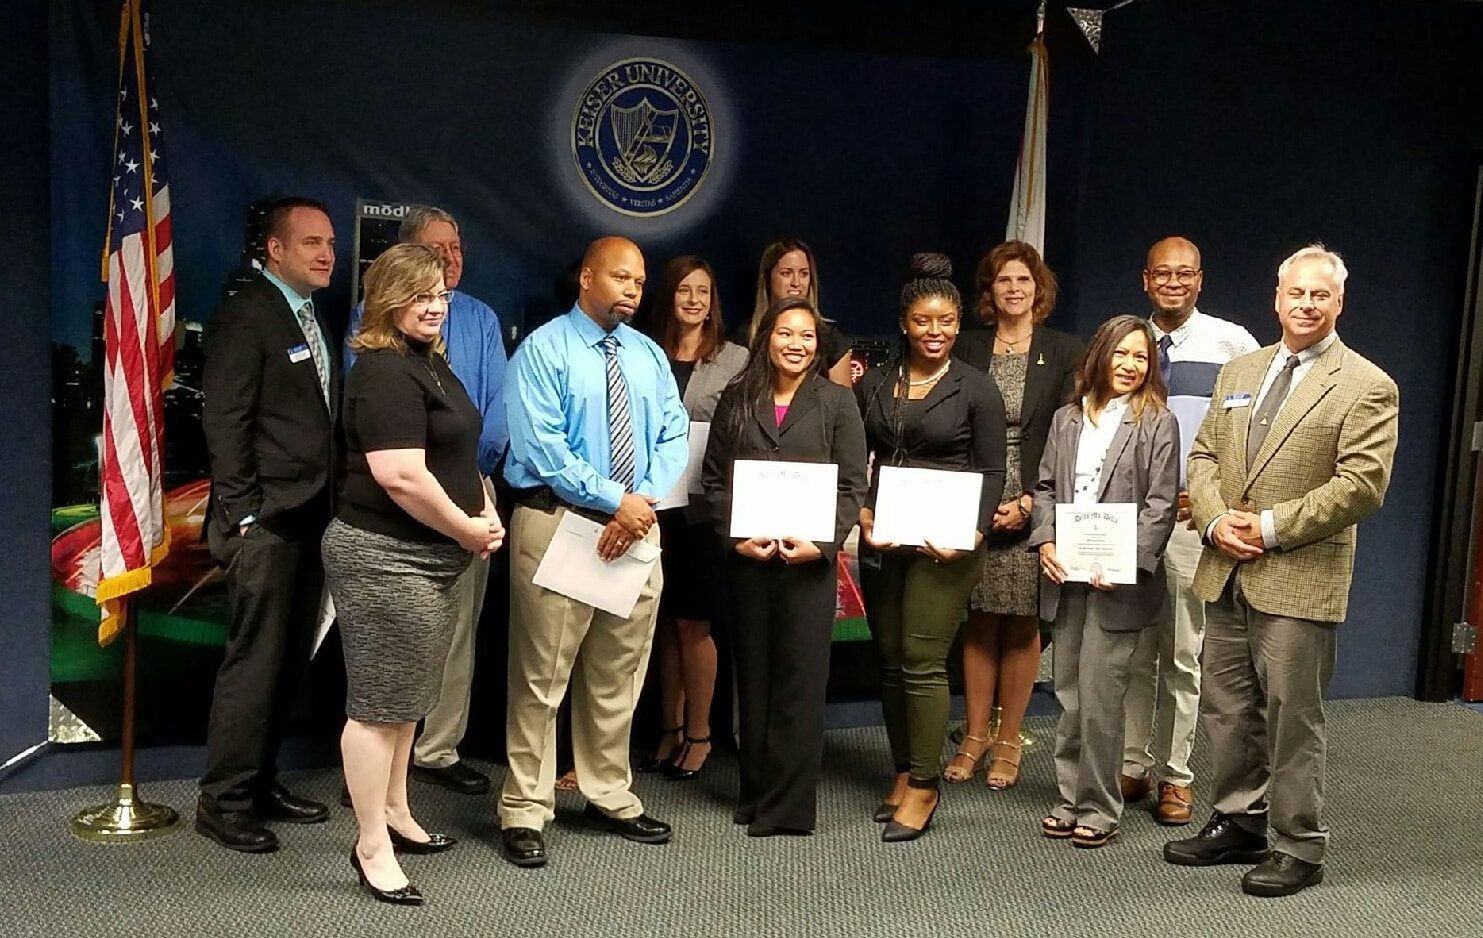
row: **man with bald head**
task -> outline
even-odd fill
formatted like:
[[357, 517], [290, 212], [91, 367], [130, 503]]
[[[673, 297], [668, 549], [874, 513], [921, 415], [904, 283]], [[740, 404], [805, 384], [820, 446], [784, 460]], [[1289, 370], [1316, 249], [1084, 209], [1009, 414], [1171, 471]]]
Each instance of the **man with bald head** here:
[[556, 713], [570, 685], [573, 748], [580, 789], [588, 801], [585, 816], [594, 825], [639, 843], [665, 843], [671, 836], [670, 826], [648, 816], [632, 791], [628, 734], [649, 657], [663, 575], [657, 562], [630, 615], [624, 619], [534, 584], [533, 576], [564, 515], [570, 511], [604, 525], [596, 549], [605, 561], [623, 556], [639, 539], [656, 546], [660, 537], [653, 506], [678, 480], [688, 459], [688, 419], [664, 353], [652, 340], [630, 327], [645, 284], [645, 262], [636, 244], [624, 238], [608, 237], [589, 245], [580, 269], [578, 299], [572, 310], [530, 333], [511, 361], [504, 393], [511, 441], [504, 476], [516, 492], [511, 532], [511, 613], [507, 726], [508, 770], [499, 803], [503, 855], [518, 867], [545, 865], [544, 825], [554, 817]]
[[1191, 590], [1202, 547], [1200, 535], [1188, 525], [1190, 513], [1182, 475], [1189, 443], [1207, 410], [1218, 371], [1229, 360], [1260, 348], [1258, 343], [1244, 327], [1199, 311], [1196, 305], [1203, 283], [1200, 251], [1189, 239], [1173, 235], [1156, 242], [1149, 250], [1141, 280], [1152, 309], [1150, 319], [1157, 342], [1158, 363], [1182, 429], [1181, 494], [1178, 521], [1164, 552], [1169, 599], [1155, 628], [1146, 629], [1132, 661], [1132, 677], [1126, 701], [1122, 792], [1126, 804], [1138, 802], [1157, 784], [1156, 821], [1173, 826], [1188, 824], [1192, 817], [1193, 777], [1189, 763], [1199, 707], [1201, 675], [1200, 662], [1204, 630], [1204, 605]]

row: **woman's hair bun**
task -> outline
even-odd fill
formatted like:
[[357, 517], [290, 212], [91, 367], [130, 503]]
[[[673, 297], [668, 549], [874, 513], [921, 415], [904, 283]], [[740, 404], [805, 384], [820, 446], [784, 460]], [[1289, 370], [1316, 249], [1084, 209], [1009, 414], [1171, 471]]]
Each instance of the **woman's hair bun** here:
[[952, 263], [946, 254], [935, 252], [921, 252], [913, 255], [910, 263], [909, 279], [929, 279], [950, 280], [953, 273]]

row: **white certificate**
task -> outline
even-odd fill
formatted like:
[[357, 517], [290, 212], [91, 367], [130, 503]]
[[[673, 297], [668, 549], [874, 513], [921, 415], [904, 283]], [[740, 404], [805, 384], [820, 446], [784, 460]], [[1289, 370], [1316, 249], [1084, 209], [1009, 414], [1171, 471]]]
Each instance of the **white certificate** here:
[[610, 562], [602, 560], [597, 553], [597, 545], [603, 526], [571, 511], [566, 511], [533, 576], [534, 584], [623, 618], [629, 616], [660, 555], [660, 548], [641, 540], [633, 542], [626, 554]]
[[1088, 503], [1056, 505], [1056, 556], [1071, 582], [1089, 582], [1093, 572], [1100, 572], [1102, 581], [1114, 584], [1137, 584], [1137, 505], [1133, 503]]
[[982, 473], [887, 466], [878, 468], [879, 478], [873, 537], [877, 541], [916, 546], [928, 543], [943, 549], [972, 550], [976, 547], [977, 526], [983, 483]]
[[687, 464], [680, 478], [670, 492], [653, 507], [657, 510], [687, 506], [690, 496], [701, 494], [700, 476], [701, 466], [709, 437], [710, 422], [691, 422], [689, 426], [689, 451]]
[[825, 544], [834, 542], [836, 531], [838, 465], [830, 463], [821, 464], [778, 461], [735, 460], [733, 467], [730, 536], [734, 538], [774, 538], [794, 537]]

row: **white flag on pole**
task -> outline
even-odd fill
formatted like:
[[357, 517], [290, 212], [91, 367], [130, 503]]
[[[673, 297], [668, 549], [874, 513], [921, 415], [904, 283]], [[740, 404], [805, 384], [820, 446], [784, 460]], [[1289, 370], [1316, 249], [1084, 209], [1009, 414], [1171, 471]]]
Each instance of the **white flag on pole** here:
[[1038, 35], [1029, 47], [1032, 62], [1026, 114], [1005, 240], [1020, 240], [1030, 244], [1044, 254], [1046, 150], [1049, 81], [1046, 51], [1042, 35]]

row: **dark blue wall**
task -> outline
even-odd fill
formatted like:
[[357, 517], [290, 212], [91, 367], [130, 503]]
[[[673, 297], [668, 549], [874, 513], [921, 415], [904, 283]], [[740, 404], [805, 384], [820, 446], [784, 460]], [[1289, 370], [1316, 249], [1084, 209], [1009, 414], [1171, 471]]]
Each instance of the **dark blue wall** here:
[[47, 738], [50, 632], [49, 592], [50, 422], [49, 400], [49, 255], [51, 232], [48, 192], [47, 4], [38, 0], [0, 4], [0, 35], [6, 36], [6, 53], [0, 60], [0, 127], [7, 128], [5, 145], [0, 146], [0, 179], [7, 180], [7, 221], [0, 229], [0, 313], [7, 349], [0, 375], [0, 401], [4, 402], [5, 433], [0, 433], [0, 544], [5, 545], [0, 567], [0, 763]]
[[1462, 304], [1474, 183], [1468, 161], [1483, 132], [1483, 9], [1476, 4], [1307, 1], [1226, 3], [1140, 0], [1106, 17], [1091, 169], [1078, 239], [1081, 265], [1071, 312], [1084, 335], [1113, 312], [1145, 309], [1139, 278], [1147, 246], [1164, 234], [1186, 234], [1204, 249], [1203, 310], [1242, 322], [1265, 344], [1280, 336], [1273, 309], [1276, 265], [1308, 241], [1320, 240], [1345, 256], [1351, 272], [1338, 331], [1347, 343], [1391, 373], [1401, 388], [1400, 442], [1389, 498], [1381, 512], [1362, 525], [1349, 620], [1343, 627], [1333, 693], [1346, 697], [1413, 693], [1435, 493]]

